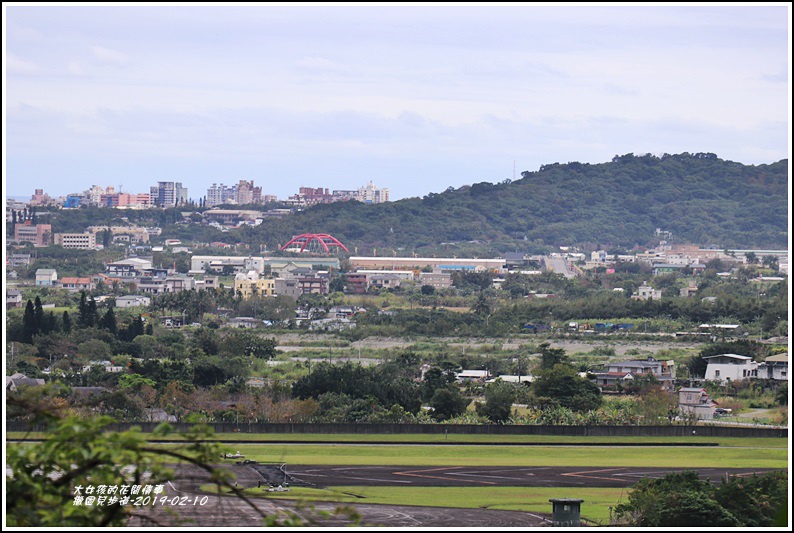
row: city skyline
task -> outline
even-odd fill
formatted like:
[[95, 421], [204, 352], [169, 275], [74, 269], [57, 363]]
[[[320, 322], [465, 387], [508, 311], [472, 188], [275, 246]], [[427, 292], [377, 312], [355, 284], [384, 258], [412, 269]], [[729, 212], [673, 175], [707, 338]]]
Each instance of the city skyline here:
[[371, 180], [390, 191], [392, 201], [484, 181], [499, 182], [555, 162], [606, 163], [617, 154], [705, 152], [748, 165], [773, 163], [790, 156], [789, 4], [690, 6], [591, 6], [511, 4], [398, 5], [151, 5], [61, 6], [5, 3], [3, 8], [6, 25], [4, 48], [4, 192], [11, 197], [28, 197], [36, 187], [58, 197], [102, 183], [141, 193], [158, 181], [183, 182], [195, 199], [213, 184], [253, 180], [266, 193], [285, 198], [301, 187], [357, 188]]
[[83, 191], [74, 191], [65, 195], [52, 194], [41, 188], [35, 188], [31, 196], [16, 196], [8, 195], [7, 198], [34, 206], [60, 204], [64, 207], [75, 208], [85, 204], [96, 205], [103, 207], [115, 207], [136, 205], [140, 207], [166, 207], [171, 205], [202, 204], [207, 208], [223, 204], [266, 204], [272, 202], [281, 202], [297, 207], [355, 199], [363, 203], [382, 203], [390, 201], [388, 188], [377, 187], [372, 181], [353, 190], [342, 190], [325, 188], [301, 187], [297, 191], [285, 198], [279, 198], [275, 195], [263, 194], [261, 187], [255, 186], [254, 181], [241, 180], [234, 184], [214, 183], [207, 191], [198, 191], [196, 196], [190, 196], [189, 187], [184, 187], [181, 182], [158, 182], [148, 188], [149, 192], [135, 192], [125, 191], [112, 185], [105, 186], [96, 184]]

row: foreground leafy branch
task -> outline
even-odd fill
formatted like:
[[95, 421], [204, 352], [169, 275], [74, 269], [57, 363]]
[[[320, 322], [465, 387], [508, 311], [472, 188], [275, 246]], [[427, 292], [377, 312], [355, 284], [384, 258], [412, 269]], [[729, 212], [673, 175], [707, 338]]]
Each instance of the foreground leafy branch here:
[[[220, 445], [209, 441], [212, 431], [198, 426], [184, 435], [185, 442], [175, 449], [150, 446], [145, 436], [137, 429], [122, 432], [108, 431], [106, 426], [115, 421], [108, 417], [81, 419], [72, 416], [63, 418], [49, 417], [48, 438], [40, 444], [10, 446], [7, 451], [7, 464], [10, 471], [6, 487], [6, 525], [18, 527], [81, 527], [126, 525], [135, 508], [119, 494], [108, 492], [103, 504], [83, 505], [81, 497], [89, 486], [99, 494], [99, 487], [146, 486], [161, 486], [174, 479], [174, 472], [167, 463], [186, 463], [198, 466], [207, 473], [213, 481], [228, 488], [245, 501], [261, 516], [264, 524], [267, 517], [244, 495], [233, 486], [230, 473], [214, 468], [212, 463], [221, 453]], [[155, 438], [173, 433], [169, 425], [163, 424], [154, 431]]]

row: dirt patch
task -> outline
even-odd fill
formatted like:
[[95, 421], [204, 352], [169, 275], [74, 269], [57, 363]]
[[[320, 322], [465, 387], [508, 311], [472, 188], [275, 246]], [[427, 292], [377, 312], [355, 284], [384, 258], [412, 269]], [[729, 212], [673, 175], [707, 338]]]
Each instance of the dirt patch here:
[[[578, 340], [552, 339], [548, 340], [540, 339], [469, 338], [443, 337], [432, 337], [415, 339], [392, 337], [369, 337], [352, 343], [347, 347], [329, 347], [324, 349], [349, 350], [359, 348], [382, 349], [406, 348], [419, 343], [445, 344], [450, 347], [472, 349], [500, 347], [504, 350], [521, 350], [528, 346], [547, 342], [554, 348], [564, 349], [568, 355], [590, 352], [598, 348], [612, 348], [617, 355], [624, 355], [630, 351], [635, 350], [652, 355], [667, 349], [691, 349], [700, 347], [700, 344], [669, 341], [650, 342], [646, 341], [633, 341], [629, 339], [612, 340], [610, 339], [586, 341]], [[285, 351], [296, 351], [312, 348], [296, 346], [284, 346], [291, 343], [321, 342], [326, 339], [331, 344], [330, 338], [326, 335], [314, 334], [284, 334], [277, 336], [278, 349]]]

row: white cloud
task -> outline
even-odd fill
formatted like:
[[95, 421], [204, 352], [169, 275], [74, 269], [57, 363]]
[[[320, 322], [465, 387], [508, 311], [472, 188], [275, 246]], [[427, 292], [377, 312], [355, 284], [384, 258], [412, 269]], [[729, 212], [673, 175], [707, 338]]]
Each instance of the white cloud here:
[[785, 157], [787, 139], [783, 125], [773, 124], [788, 107], [788, 36], [784, 10], [760, 7], [690, 7], [478, 6], [391, 6], [216, 7], [54, 8], [12, 10], [6, 64], [9, 74], [6, 90], [9, 160], [25, 159], [30, 176], [46, 180], [49, 169], [36, 166], [44, 154], [75, 157], [74, 176], [91, 180], [91, 159], [126, 160], [130, 174], [148, 159], [179, 175], [179, 167], [210, 160], [216, 165], [193, 169], [202, 174], [228, 175], [226, 167], [238, 168], [242, 176], [269, 175], [269, 164], [278, 158], [283, 173], [305, 176], [304, 162], [322, 159], [326, 176], [378, 175], [404, 175], [400, 185], [418, 196], [456, 183], [489, 180], [489, 164], [500, 179], [515, 159], [529, 161], [521, 170], [556, 161], [603, 162], [620, 153], [708, 151], [746, 163]]
[[29, 40], [35, 40], [40, 39], [43, 37], [42, 33], [35, 29], [31, 27], [14, 25], [9, 23], [8, 28], [9, 35], [14, 38]]
[[119, 65], [126, 65], [128, 61], [126, 56], [120, 52], [112, 49], [99, 46], [92, 46], [91, 49], [95, 58], [99, 60], [101, 63]]
[[300, 68], [312, 70], [342, 72], [348, 69], [328, 59], [320, 57], [303, 57], [295, 64]]
[[10, 52], [6, 54], [5, 60], [5, 64], [7, 68], [7, 72], [10, 74], [32, 74], [37, 73], [41, 70], [37, 65], [32, 62], [20, 58], [14, 54]]
[[85, 76], [86, 72], [82, 65], [76, 61], [70, 61], [67, 65], [66, 69], [69, 74], [75, 76]]

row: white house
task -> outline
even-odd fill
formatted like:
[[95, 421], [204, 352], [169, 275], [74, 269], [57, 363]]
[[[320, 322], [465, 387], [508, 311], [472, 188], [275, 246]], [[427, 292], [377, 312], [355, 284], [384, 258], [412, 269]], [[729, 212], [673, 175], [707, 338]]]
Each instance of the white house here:
[[738, 381], [743, 379], [758, 378], [758, 371], [759, 363], [752, 360], [753, 357], [734, 354], [721, 354], [702, 358], [708, 362], [705, 377], [706, 380], [717, 381]]
[[650, 286], [644, 281], [641, 286], [637, 288], [637, 290], [631, 297], [632, 299], [643, 300], [660, 300], [662, 297], [662, 291], [654, 289]]
[[128, 295], [126, 296], [120, 296], [115, 299], [115, 305], [117, 308], [140, 307], [148, 307], [151, 302], [151, 298], [146, 296], [132, 295]]
[[518, 383], [529, 384], [534, 380], [534, 376], [526, 374], [528, 375], [500, 375], [494, 378], [488, 379], [485, 383], [493, 383], [497, 381], [502, 381], [508, 383]]
[[464, 370], [461, 372], [456, 374], [456, 378], [458, 383], [473, 381], [478, 381], [483, 382], [491, 377], [488, 370]]
[[264, 324], [263, 320], [250, 317], [236, 317], [229, 320], [225, 326], [229, 327], [247, 329], [251, 329], [263, 326]]
[[58, 275], [56, 269], [45, 269], [41, 268], [37, 270], [35, 275], [36, 277], [35, 286], [53, 286], [57, 280]]

